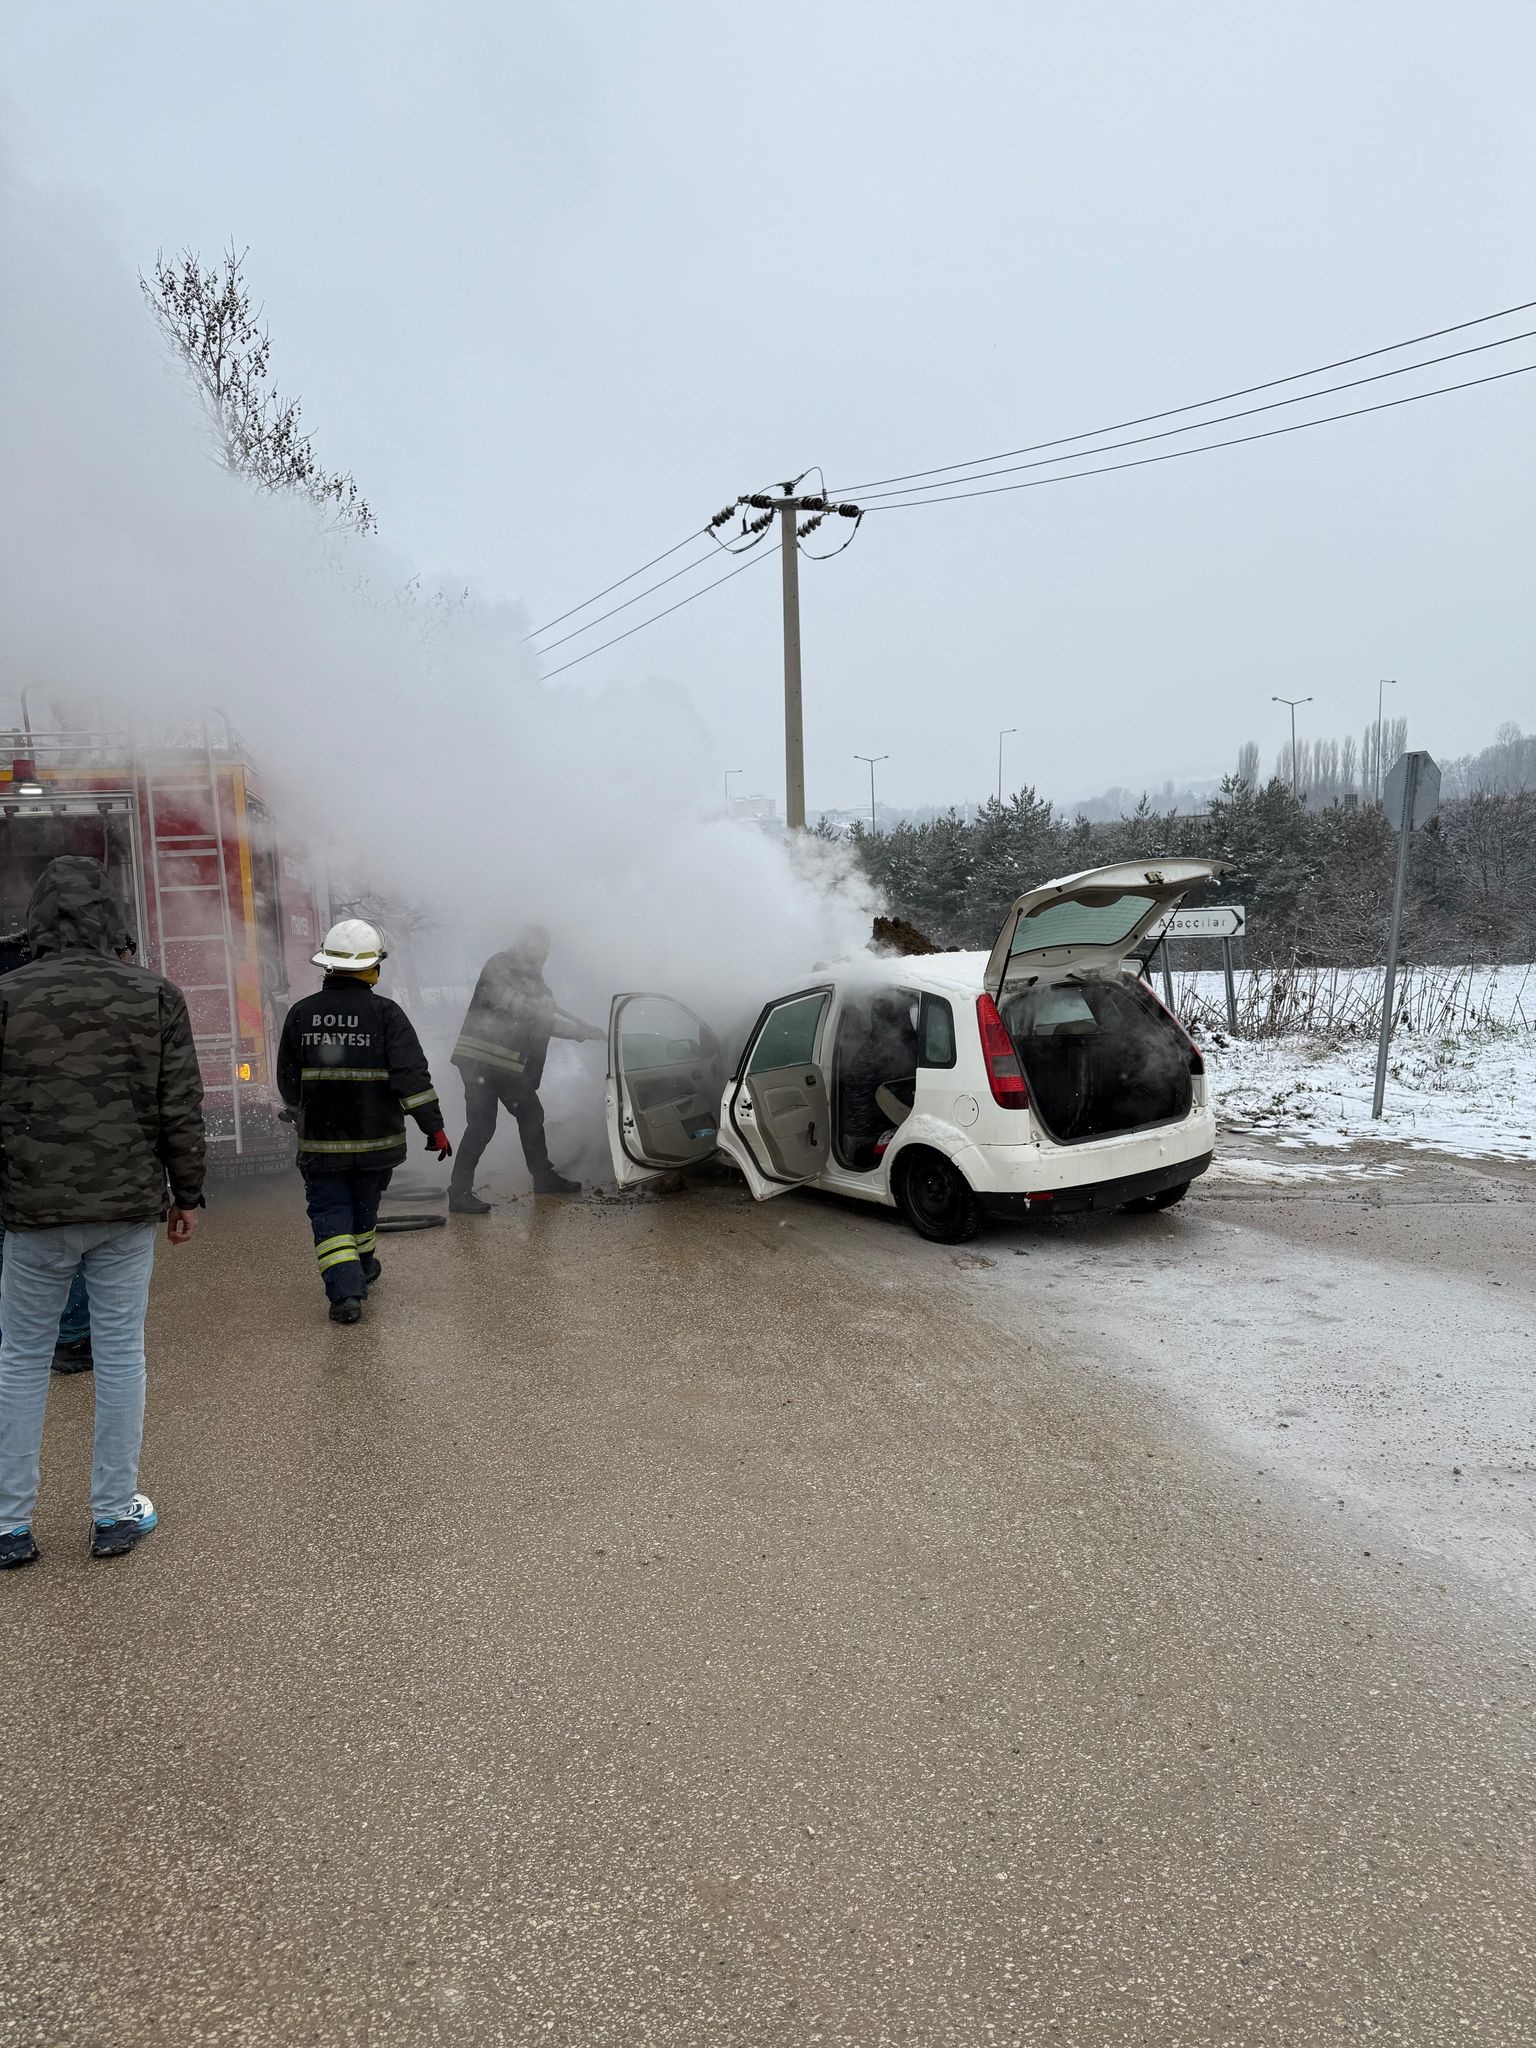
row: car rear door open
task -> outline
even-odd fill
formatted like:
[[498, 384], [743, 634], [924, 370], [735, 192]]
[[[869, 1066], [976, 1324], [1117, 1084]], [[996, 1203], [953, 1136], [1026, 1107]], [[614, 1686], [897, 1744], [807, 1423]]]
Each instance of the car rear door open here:
[[767, 1006], [749, 1038], [738, 1072], [725, 1091], [720, 1122], [719, 1146], [741, 1169], [755, 1198], [764, 1200], [816, 1179], [829, 1161], [831, 1132], [827, 1084], [820, 1060], [822, 1030], [833, 991], [828, 986], [789, 996]]

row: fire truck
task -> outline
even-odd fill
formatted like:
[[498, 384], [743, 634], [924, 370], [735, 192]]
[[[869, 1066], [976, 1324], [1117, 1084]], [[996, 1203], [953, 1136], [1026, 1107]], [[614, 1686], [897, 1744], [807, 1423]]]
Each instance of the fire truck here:
[[212, 1170], [238, 1174], [275, 1170], [293, 1161], [293, 1137], [275, 1087], [275, 1060], [290, 989], [313, 986], [312, 956], [330, 919], [324, 881], [301, 844], [287, 839], [270, 812], [254, 768], [222, 716], [152, 745], [107, 732], [0, 732], [0, 932], [20, 928], [38, 875], [56, 856], [84, 854], [103, 862], [138, 937], [138, 959], [173, 981], [186, 996], [203, 1076]]

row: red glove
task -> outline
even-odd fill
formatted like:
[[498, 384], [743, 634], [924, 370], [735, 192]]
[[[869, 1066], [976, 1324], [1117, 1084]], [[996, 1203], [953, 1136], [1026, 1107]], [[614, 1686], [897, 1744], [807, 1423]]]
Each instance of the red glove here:
[[426, 1149], [433, 1150], [441, 1161], [445, 1161], [452, 1156], [453, 1148], [445, 1130], [440, 1130], [427, 1136]]

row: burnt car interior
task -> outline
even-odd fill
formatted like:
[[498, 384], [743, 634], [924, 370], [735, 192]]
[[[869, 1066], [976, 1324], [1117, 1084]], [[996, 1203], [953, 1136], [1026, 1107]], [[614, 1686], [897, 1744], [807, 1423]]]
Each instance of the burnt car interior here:
[[911, 992], [891, 989], [845, 1005], [839, 1024], [833, 1056], [834, 1149], [839, 1162], [852, 1171], [871, 1171], [880, 1164], [884, 1141], [911, 1110], [919, 1062], [919, 997]]
[[1094, 978], [1035, 985], [1003, 998], [1002, 1018], [1015, 1044], [1038, 1118], [1058, 1142], [1069, 1143], [1184, 1119], [1193, 1104], [1193, 1075], [1200, 1070], [1199, 1054], [1142, 985], [1122, 976], [1112, 980]]

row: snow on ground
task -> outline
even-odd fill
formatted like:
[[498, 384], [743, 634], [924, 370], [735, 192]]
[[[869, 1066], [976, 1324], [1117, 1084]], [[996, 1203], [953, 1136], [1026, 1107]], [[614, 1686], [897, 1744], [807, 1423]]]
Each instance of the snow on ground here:
[[1536, 1031], [1496, 1025], [1445, 1038], [1395, 1037], [1391, 1050], [1383, 1116], [1379, 1123], [1371, 1117], [1376, 1051], [1374, 1040], [1341, 1041], [1295, 1035], [1276, 1039], [1207, 1041], [1205, 1052], [1212, 1093], [1223, 1127], [1230, 1131], [1264, 1133], [1291, 1147], [1338, 1147], [1371, 1138], [1468, 1156], [1536, 1159]]
[[1270, 1034], [1227, 1033], [1222, 977], [1211, 973], [1175, 976], [1176, 999], [1205, 1052], [1213, 1099], [1225, 1130], [1265, 1135], [1290, 1148], [1340, 1148], [1367, 1138], [1467, 1156], [1536, 1160], [1536, 970], [1520, 965], [1501, 969], [1418, 969], [1401, 978], [1394, 1007], [1402, 1022], [1393, 1036], [1383, 1118], [1371, 1119], [1381, 970], [1239, 974], [1239, 1022], [1248, 1027], [1263, 1015], [1284, 1015], [1299, 1027]]
[[1322, 1160], [1286, 1160], [1229, 1156], [1226, 1151], [1219, 1151], [1208, 1173], [1208, 1179], [1242, 1181], [1268, 1186], [1389, 1180], [1401, 1174], [1404, 1169], [1398, 1164], [1330, 1158]]

